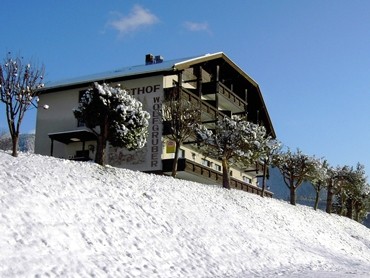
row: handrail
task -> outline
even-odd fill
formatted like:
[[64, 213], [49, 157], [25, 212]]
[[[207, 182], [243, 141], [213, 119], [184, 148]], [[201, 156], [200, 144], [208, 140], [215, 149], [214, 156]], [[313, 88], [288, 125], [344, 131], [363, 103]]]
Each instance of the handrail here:
[[[203, 165], [192, 161], [187, 159], [185, 159], [186, 163], [185, 167], [185, 171], [187, 170], [201, 175], [219, 182], [219, 183], [222, 182], [222, 173], [213, 169], [206, 167]], [[262, 189], [254, 185], [239, 180], [232, 177], [230, 179], [230, 184], [232, 188], [240, 189], [241, 190], [252, 193], [260, 195], [262, 193]], [[265, 196], [269, 197], [273, 197], [273, 193], [269, 191], [265, 191]]]

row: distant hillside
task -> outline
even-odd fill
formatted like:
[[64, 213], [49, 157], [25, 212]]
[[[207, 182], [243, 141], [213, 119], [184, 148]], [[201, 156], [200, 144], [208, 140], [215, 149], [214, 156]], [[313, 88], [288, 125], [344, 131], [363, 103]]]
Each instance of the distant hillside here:
[[35, 138], [35, 134], [21, 134], [19, 140], [19, 150], [23, 152], [28, 152], [32, 153], [34, 152]]
[[[28, 152], [32, 153], [34, 152], [35, 134], [20, 134], [19, 139], [19, 151], [24, 152]], [[12, 142], [9, 134], [0, 134], [0, 150], [5, 150], [5, 151], [13, 149], [12, 148]]]

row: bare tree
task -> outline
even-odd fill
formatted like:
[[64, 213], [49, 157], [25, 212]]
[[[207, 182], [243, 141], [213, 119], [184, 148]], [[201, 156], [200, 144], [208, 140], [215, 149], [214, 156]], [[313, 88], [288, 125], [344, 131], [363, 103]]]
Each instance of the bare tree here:
[[1, 65], [0, 63], [0, 88], [1, 102], [5, 103], [7, 121], [12, 142], [12, 155], [16, 157], [18, 154], [18, 144], [21, 124], [27, 110], [37, 107], [37, 102], [40, 89], [44, 87], [43, 81], [44, 67], [34, 67], [29, 63], [24, 63], [23, 57], [17, 57], [13, 58], [9, 52]]
[[172, 167], [172, 177], [176, 177], [177, 173], [177, 168], [180, 148], [184, 142], [193, 136], [195, 136], [194, 127], [201, 123], [201, 114], [199, 104], [191, 102], [189, 100], [182, 98], [181, 91], [173, 90], [167, 96], [163, 103], [163, 107], [162, 118], [164, 122], [168, 127], [170, 129], [168, 134], [166, 135], [169, 139], [174, 141], [176, 145], [175, 148], [175, 154]]

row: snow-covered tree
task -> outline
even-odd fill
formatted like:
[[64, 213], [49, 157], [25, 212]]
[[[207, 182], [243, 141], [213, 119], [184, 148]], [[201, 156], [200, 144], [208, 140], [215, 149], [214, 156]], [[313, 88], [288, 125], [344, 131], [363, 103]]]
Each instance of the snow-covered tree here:
[[21, 124], [27, 110], [37, 107], [38, 96], [41, 88], [44, 87], [43, 79], [44, 71], [44, 67], [33, 66], [29, 63], [24, 63], [23, 58], [17, 57], [13, 58], [9, 52], [1, 65], [0, 63], [0, 88], [1, 102], [5, 103], [6, 116], [10, 134], [12, 141], [12, 156], [18, 156], [18, 144]]
[[101, 165], [105, 165], [105, 149], [108, 141], [113, 147], [122, 147], [131, 150], [142, 148], [146, 143], [148, 132], [149, 120], [150, 116], [148, 112], [144, 111], [141, 103], [119, 87], [112, 87], [104, 83], [101, 85], [95, 82], [92, 88], [85, 92], [80, 101], [78, 108], [73, 111], [76, 118], [82, 121], [97, 137], [97, 148], [95, 162]]
[[326, 212], [330, 214], [333, 210], [333, 206], [334, 198], [341, 190], [341, 187], [346, 178], [346, 172], [348, 172], [347, 168], [350, 168], [347, 166], [343, 166], [345, 167], [336, 166], [338, 167], [329, 167], [327, 173], [327, 182], [326, 180], [327, 188], [327, 189]]
[[169, 132], [166, 136], [175, 142], [175, 155], [172, 167], [172, 176], [176, 178], [177, 172], [178, 158], [181, 145], [187, 140], [193, 136], [194, 136], [194, 127], [200, 124], [201, 120], [201, 115], [199, 105], [198, 103], [193, 103], [186, 99], [182, 98], [178, 91], [179, 90], [173, 90], [167, 97], [163, 103], [163, 109], [162, 118], [165, 124], [167, 124], [169, 128]]
[[268, 137], [266, 141], [265, 140], [266, 144], [264, 144], [260, 158], [260, 163], [262, 164], [263, 168], [262, 185], [261, 196], [264, 197], [266, 186], [267, 171], [268, 171], [270, 164], [271, 166], [276, 157], [279, 153], [281, 147], [281, 143], [277, 140], [270, 137]]
[[367, 189], [365, 170], [362, 164], [358, 163], [355, 167], [351, 167], [347, 166], [343, 168], [345, 169], [341, 182], [340, 190], [337, 195], [339, 208], [338, 212], [340, 215], [344, 215], [352, 219], [354, 218], [359, 218], [359, 211], [362, 203], [367, 194]]
[[367, 183], [361, 186], [360, 194], [358, 195], [356, 203], [354, 205], [354, 215], [353, 219], [359, 222], [362, 222], [367, 216], [370, 212], [370, 185]]
[[322, 189], [327, 187], [327, 183], [329, 175], [328, 172], [329, 166], [327, 161], [325, 160], [317, 160], [315, 166], [313, 170], [310, 174], [308, 178], [315, 191], [315, 197], [314, 210], [317, 210], [318, 208], [320, 197], [320, 193]]
[[230, 189], [230, 165], [236, 165], [239, 167], [246, 168], [257, 161], [264, 149], [264, 147], [270, 139], [266, 134], [265, 127], [249, 122], [244, 118], [238, 116], [234, 116], [231, 118], [225, 117], [217, 121], [214, 130], [209, 130], [203, 126], [197, 128], [197, 134], [203, 143], [201, 149], [201, 150], [205, 156], [220, 160], [222, 161], [223, 183], [223, 187]]
[[298, 188], [304, 181], [308, 180], [311, 172], [315, 169], [317, 160], [313, 157], [304, 154], [298, 149], [295, 153], [288, 150], [279, 154], [274, 162], [274, 164], [280, 171], [283, 177], [284, 182], [288, 188], [290, 192], [290, 204], [296, 205], [296, 192]]

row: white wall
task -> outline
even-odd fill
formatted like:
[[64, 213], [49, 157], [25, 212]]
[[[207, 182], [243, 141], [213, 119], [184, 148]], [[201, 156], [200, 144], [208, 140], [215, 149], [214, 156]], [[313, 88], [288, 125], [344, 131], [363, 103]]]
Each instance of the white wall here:
[[[35, 147], [35, 153], [46, 155], [50, 155], [51, 141], [47, 134], [65, 131], [69, 131], [77, 129], [77, 121], [73, 114], [73, 109], [78, 107], [78, 101], [79, 91], [83, 89], [82, 87], [81, 89], [69, 90], [54, 93], [44, 94], [40, 95], [39, 107], [41, 107], [45, 104], [49, 105], [49, 109], [45, 110], [40, 108], [37, 112]], [[66, 158], [65, 149], [65, 145], [58, 142], [54, 142], [54, 156]]]

